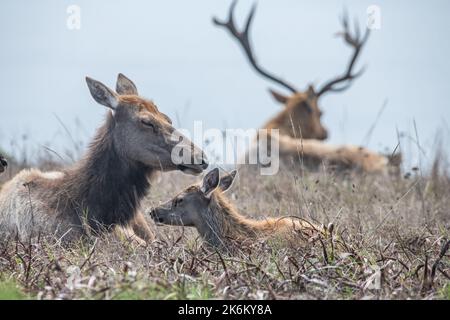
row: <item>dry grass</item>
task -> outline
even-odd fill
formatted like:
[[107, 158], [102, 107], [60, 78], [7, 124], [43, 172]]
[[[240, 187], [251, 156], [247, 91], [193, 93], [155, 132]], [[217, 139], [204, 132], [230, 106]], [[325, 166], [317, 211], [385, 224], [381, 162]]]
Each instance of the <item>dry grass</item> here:
[[[387, 178], [355, 175], [337, 177], [329, 173], [304, 173], [282, 170], [277, 176], [260, 176], [252, 169], [247, 168], [240, 171], [238, 180], [228, 194], [239, 210], [253, 217], [291, 215], [312, 219], [322, 224], [335, 223], [334, 238], [317, 240], [301, 247], [294, 242], [260, 242], [242, 246], [241, 250], [232, 256], [208, 251], [203, 246], [195, 231], [188, 228], [157, 227], [158, 240], [147, 247], [136, 247], [125, 239], [118, 239], [111, 235], [85, 240], [65, 248], [51, 240], [42, 238], [32, 244], [11, 240], [0, 244], [0, 297], [52, 299], [194, 299], [224, 298], [244, 299], [450, 299], [450, 265], [448, 248], [450, 236], [450, 200], [448, 196], [450, 181], [446, 173], [434, 172], [425, 178], [417, 171], [408, 176]], [[145, 204], [146, 208], [165, 200], [196, 179], [179, 173], [163, 174]]]

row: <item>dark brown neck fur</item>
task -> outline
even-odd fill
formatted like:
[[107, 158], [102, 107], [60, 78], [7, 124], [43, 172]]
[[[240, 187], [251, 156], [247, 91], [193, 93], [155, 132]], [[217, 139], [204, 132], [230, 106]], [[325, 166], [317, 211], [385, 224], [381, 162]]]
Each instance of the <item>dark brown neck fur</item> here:
[[98, 131], [85, 157], [71, 169], [66, 172], [66, 176], [62, 182], [60, 194], [62, 199], [56, 199], [59, 213], [65, 214], [62, 204], [70, 211], [77, 224], [86, 221], [95, 231], [102, 227], [108, 229], [114, 225], [125, 225], [134, 217], [140, 205], [140, 201], [145, 197], [150, 187], [149, 178], [153, 170], [141, 164], [122, 157], [115, 148], [113, 140], [113, 130], [116, 122], [110, 113], [105, 123]]

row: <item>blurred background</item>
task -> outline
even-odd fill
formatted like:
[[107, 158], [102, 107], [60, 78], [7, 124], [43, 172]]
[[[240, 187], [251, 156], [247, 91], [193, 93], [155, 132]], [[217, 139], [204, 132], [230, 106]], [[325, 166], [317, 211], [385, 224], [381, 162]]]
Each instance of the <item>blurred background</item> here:
[[[34, 153], [57, 152], [62, 159], [77, 157], [100, 124], [106, 112], [105, 108], [95, 103], [88, 92], [84, 78], [86, 74], [114, 88], [117, 73], [121, 72], [135, 81], [141, 94], [155, 101], [159, 108], [173, 119], [176, 126], [189, 129], [195, 120], [202, 120], [204, 128], [258, 128], [282, 108], [267, 94], [267, 88], [282, 89], [256, 75], [247, 62], [241, 50], [228, 34], [211, 23], [212, 17], [226, 18], [230, 1], [197, 0], [193, 1], [109, 1], [3, 0], [0, 15], [0, 38], [2, 46], [0, 53], [0, 91], [0, 148], [11, 155], [32, 157]], [[432, 161], [437, 134], [447, 145], [450, 134], [450, 61], [450, 43], [447, 33], [450, 28], [450, 2], [445, 0], [419, 1], [365, 1], [259, 0], [252, 32], [253, 47], [261, 65], [304, 90], [308, 83], [321, 84], [344, 71], [352, 51], [342, 41], [332, 35], [341, 29], [339, 18], [344, 8], [364, 26], [367, 19], [366, 9], [372, 4], [381, 7], [381, 29], [374, 30], [358, 62], [358, 66], [368, 65], [366, 72], [344, 93], [328, 94], [319, 101], [324, 114], [322, 120], [330, 133], [329, 143], [364, 144], [377, 151], [393, 151], [400, 138], [408, 167]], [[80, 7], [80, 30], [67, 28], [67, 9], [71, 4]], [[254, 0], [240, 0], [236, 9], [236, 21], [242, 25]], [[72, 155], [66, 151], [76, 149]]]

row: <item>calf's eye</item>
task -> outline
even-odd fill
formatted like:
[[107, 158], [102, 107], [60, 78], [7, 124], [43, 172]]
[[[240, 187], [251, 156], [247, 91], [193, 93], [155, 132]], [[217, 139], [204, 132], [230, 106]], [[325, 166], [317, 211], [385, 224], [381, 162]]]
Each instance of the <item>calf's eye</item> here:
[[177, 199], [174, 201], [174, 206], [176, 207], [182, 203], [183, 201], [183, 199], [181, 198]]

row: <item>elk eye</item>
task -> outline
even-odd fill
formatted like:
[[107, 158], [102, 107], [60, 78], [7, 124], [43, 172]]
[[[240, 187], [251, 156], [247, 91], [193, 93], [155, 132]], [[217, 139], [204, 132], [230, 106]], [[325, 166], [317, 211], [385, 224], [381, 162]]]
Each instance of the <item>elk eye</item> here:
[[308, 104], [306, 104], [306, 110], [310, 115], [313, 111], [310, 105]]
[[177, 199], [174, 201], [174, 206], [176, 207], [182, 203], [183, 201], [183, 199], [181, 198]]
[[145, 126], [153, 129], [154, 130], [155, 130], [155, 126], [150, 121], [146, 120], [141, 120], [141, 123], [145, 125]]

